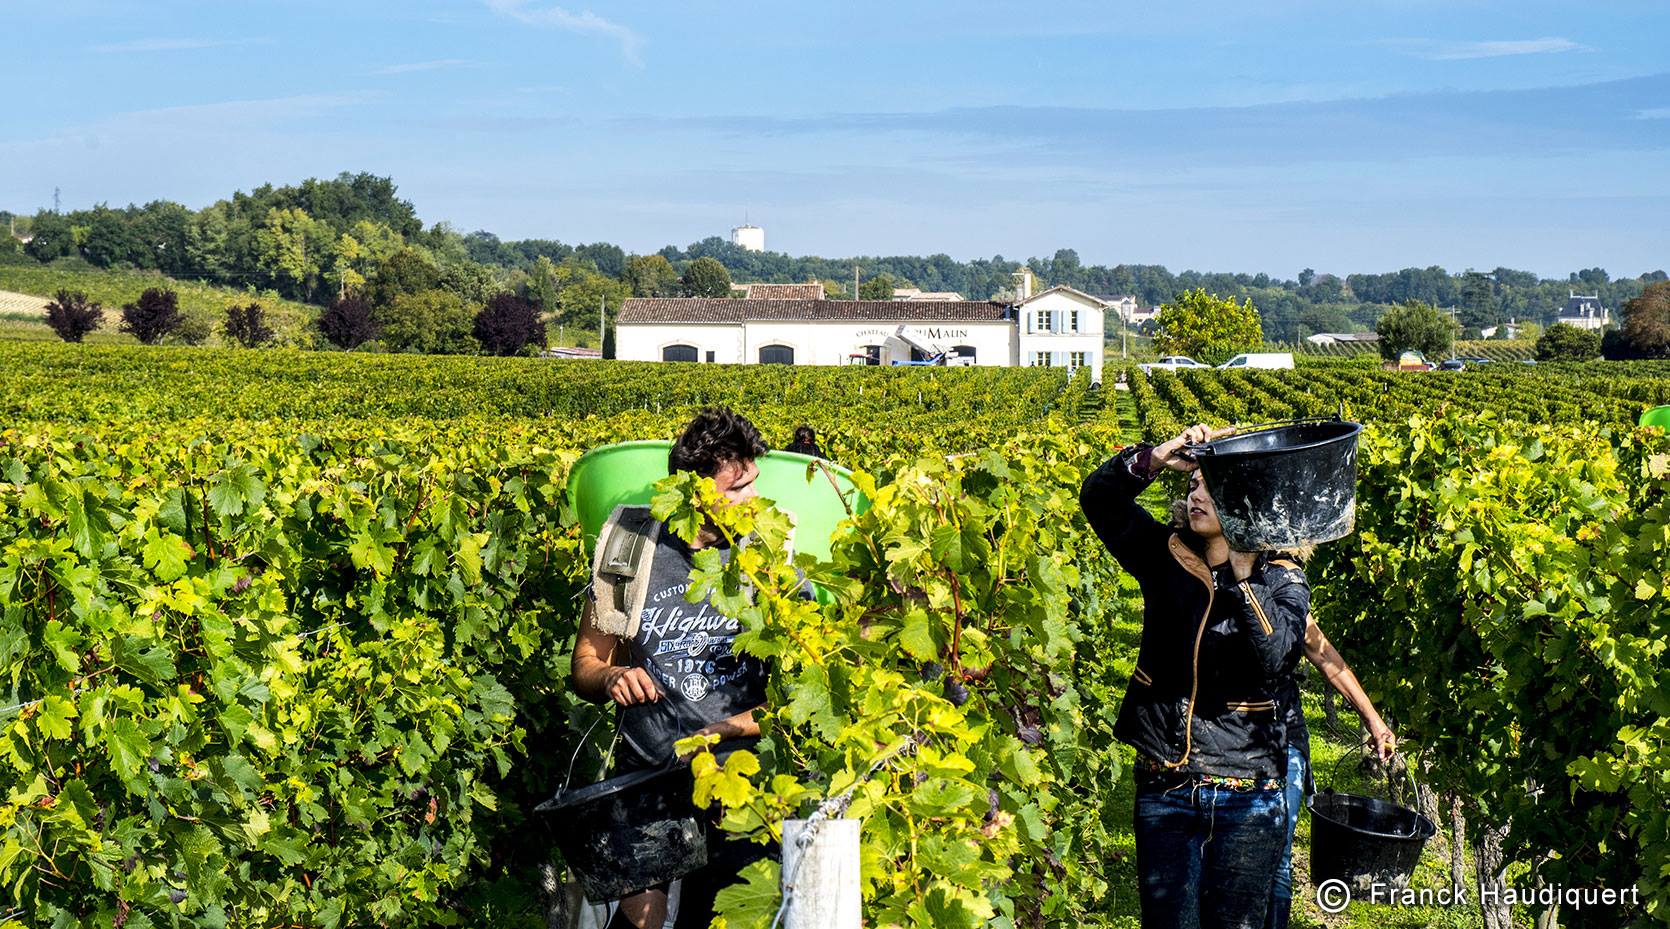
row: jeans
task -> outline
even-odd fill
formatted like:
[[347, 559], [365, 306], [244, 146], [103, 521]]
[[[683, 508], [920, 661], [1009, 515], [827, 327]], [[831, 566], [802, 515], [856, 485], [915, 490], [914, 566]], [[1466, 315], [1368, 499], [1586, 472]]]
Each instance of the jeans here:
[[1300, 809], [1303, 805], [1305, 779], [1306, 757], [1297, 747], [1289, 746], [1287, 750], [1288, 762], [1288, 774], [1284, 791], [1287, 807], [1286, 839], [1272, 892], [1269, 911], [1265, 924], [1266, 929], [1287, 929], [1290, 919], [1292, 891], [1292, 848]]
[[1259, 929], [1264, 925], [1286, 834], [1287, 806], [1283, 791], [1234, 788], [1204, 784], [1171, 774], [1138, 779], [1135, 808], [1135, 833], [1143, 929]]

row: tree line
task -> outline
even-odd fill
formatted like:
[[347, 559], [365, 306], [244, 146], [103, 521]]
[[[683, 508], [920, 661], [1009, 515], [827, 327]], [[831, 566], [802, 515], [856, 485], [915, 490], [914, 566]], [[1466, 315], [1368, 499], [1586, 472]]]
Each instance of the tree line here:
[[1446, 309], [1469, 338], [1509, 320], [1547, 325], [1557, 318], [1571, 291], [1596, 295], [1614, 313], [1648, 284], [1668, 279], [1663, 270], [1614, 280], [1604, 269], [1590, 267], [1556, 280], [1509, 268], [1452, 272], [1437, 266], [1384, 273], [1321, 274], [1307, 268], [1290, 280], [1259, 274], [1182, 271], [1147, 264], [1087, 265], [1068, 247], [1047, 258], [955, 260], [948, 255], [832, 258], [747, 251], [715, 235], [681, 248], [670, 245], [651, 255], [634, 255], [611, 243], [573, 244], [543, 239], [505, 241], [485, 230], [462, 234], [445, 223], [426, 226], [389, 177], [344, 173], [333, 179], [309, 179], [295, 185], [266, 185], [196, 210], [168, 201], [18, 217], [0, 215], [33, 237], [20, 250], [40, 262], [84, 262], [99, 268], [155, 270], [172, 277], [274, 291], [324, 307], [354, 295], [386, 310], [396, 296], [439, 289], [478, 309], [499, 294], [510, 293], [536, 304], [558, 326], [594, 331], [600, 308], [609, 319], [628, 296], [729, 295], [731, 279], [762, 282], [822, 282], [828, 297], [851, 298], [855, 267], [862, 299], [888, 299], [894, 287], [955, 291], [970, 299], [1011, 299], [1015, 271], [1029, 266], [1041, 281], [1101, 295], [1128, 295], [1155, 307], [1193, 290], [1253, 303], [1269, 341], [1294, 341], [1317, 332], [1370, 330], [1387, 309], [1413, 300]]

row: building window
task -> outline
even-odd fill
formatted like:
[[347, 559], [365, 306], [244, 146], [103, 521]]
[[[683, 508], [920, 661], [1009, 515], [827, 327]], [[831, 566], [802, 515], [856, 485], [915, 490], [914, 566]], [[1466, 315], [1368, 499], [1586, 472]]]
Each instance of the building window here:
[[696, 347], [685, 344], [676, 344], [663, 347], [661, 360], [669, 362], [696, 362], [698, 358], [698, 351]]
[[777, 345], [770, 345], [760, 347], [758, 361], [762, 364], [784, 364], [791, 365], [795, 363], [794, 356], [794, 350], [791, 346]]
[[878, 344], [862, 345], [863, 353], [866, 359], [865, 364], [872, 366], [877, 366], [881, 364], [881, 355], [883, 346]]
[[1048, 367], [1050, 364], [1050, 352], [1035, 352], [1032, 353], [1032, 366], [1037, 366]]
[[1034, 323], [1033, 332], [1052, 332], [1054, 328], [1054, 311], [1043, 309], [1034, 310]]
[[952, 351], [957, 357], [969, 359], [972, 363], [976, 358], [976, 349], [973, 345], [953, 345]]
[[1076, 333], [1080, 331], [1079, 323], [1080, 317], [1080, 311], [1076, 308], [1069, 311], [1069, 320], [1068, 331]]
[[705, 352], [705, 363], [715, 363], [716, 359], [716, 352], [713, 350], [709, 350]]
[[1081, 351], [1068, 352], [1068, 365], [1070, 369], [1074, 370], [1090, 365], [1089, 361], [1090, 353]]

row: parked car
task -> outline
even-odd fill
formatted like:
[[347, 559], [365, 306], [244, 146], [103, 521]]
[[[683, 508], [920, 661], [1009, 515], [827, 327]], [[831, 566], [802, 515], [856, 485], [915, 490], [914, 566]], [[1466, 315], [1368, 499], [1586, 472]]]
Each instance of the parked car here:
[[1459, 371], [1464, 370], [1467, 366], [1467, 362], [1459, 358], [1452, 358], [1440, 362], [1437, 366], [1436, 370], [1443, 371]]
[[1273, 369], [1294, 369], [1294, 361], [1292, 353], [1246, 353], [1238, 354], [1227, 362], [1217, 367], [1221, 369], [1246, 368]]
[[1481, 357], [1470, 357], [1460, 359], [1469, 364], [1476, 365], [1480, 365], [1492, 363], [1492, 359]]
[[1534, 359], [1521, 359], [1521, 363], [1527, 365], [1536, 365], [1538, 362]]
[[1156, 362], [1146, 363], [1139, 365], [1139, 369], [1146, 374], [1155, 369], [1164, 370], [1175, 370], [1185, 368], [1204, 368], [1209, 366], [1185, 356], [1164, 356]]

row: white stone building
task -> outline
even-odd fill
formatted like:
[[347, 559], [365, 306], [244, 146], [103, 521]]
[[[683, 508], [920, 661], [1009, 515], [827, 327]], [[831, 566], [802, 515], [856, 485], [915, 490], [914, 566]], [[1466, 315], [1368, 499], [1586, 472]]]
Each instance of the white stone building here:
[[1556, 322], [1587, 330], [1600, 330], [1605, 328], [1611, 323], [1609, 310], [1602, 306], [1597, 295], [1578, 295], [1573, 291], [1568, 291], [1569, 297]]
[[984, 366], [1022, 366], [1090, 367], [1095, 380], [1101, 377], [1104, 310], [1096, 299], [1069, 288], [1053, 288], [1014, 305], [985, 301], [850, 301], [787, 299], [636, 298], [625, 301], [617, 319], [616, 354], [621, 360], [838, 365], [880, 363], [885, 342], [902, 325], [908, 338], [934, 351], [950, 353]]
[[1097, 298], [1069, 287], [1057, 286], [1033, 295], [1021, 295], [1015, 306], [1017, 317], [1017, 356], [1019, 365], [1076, 368], [1090, 366], [1093, 380], [1100, 382], [1107, 305]]

